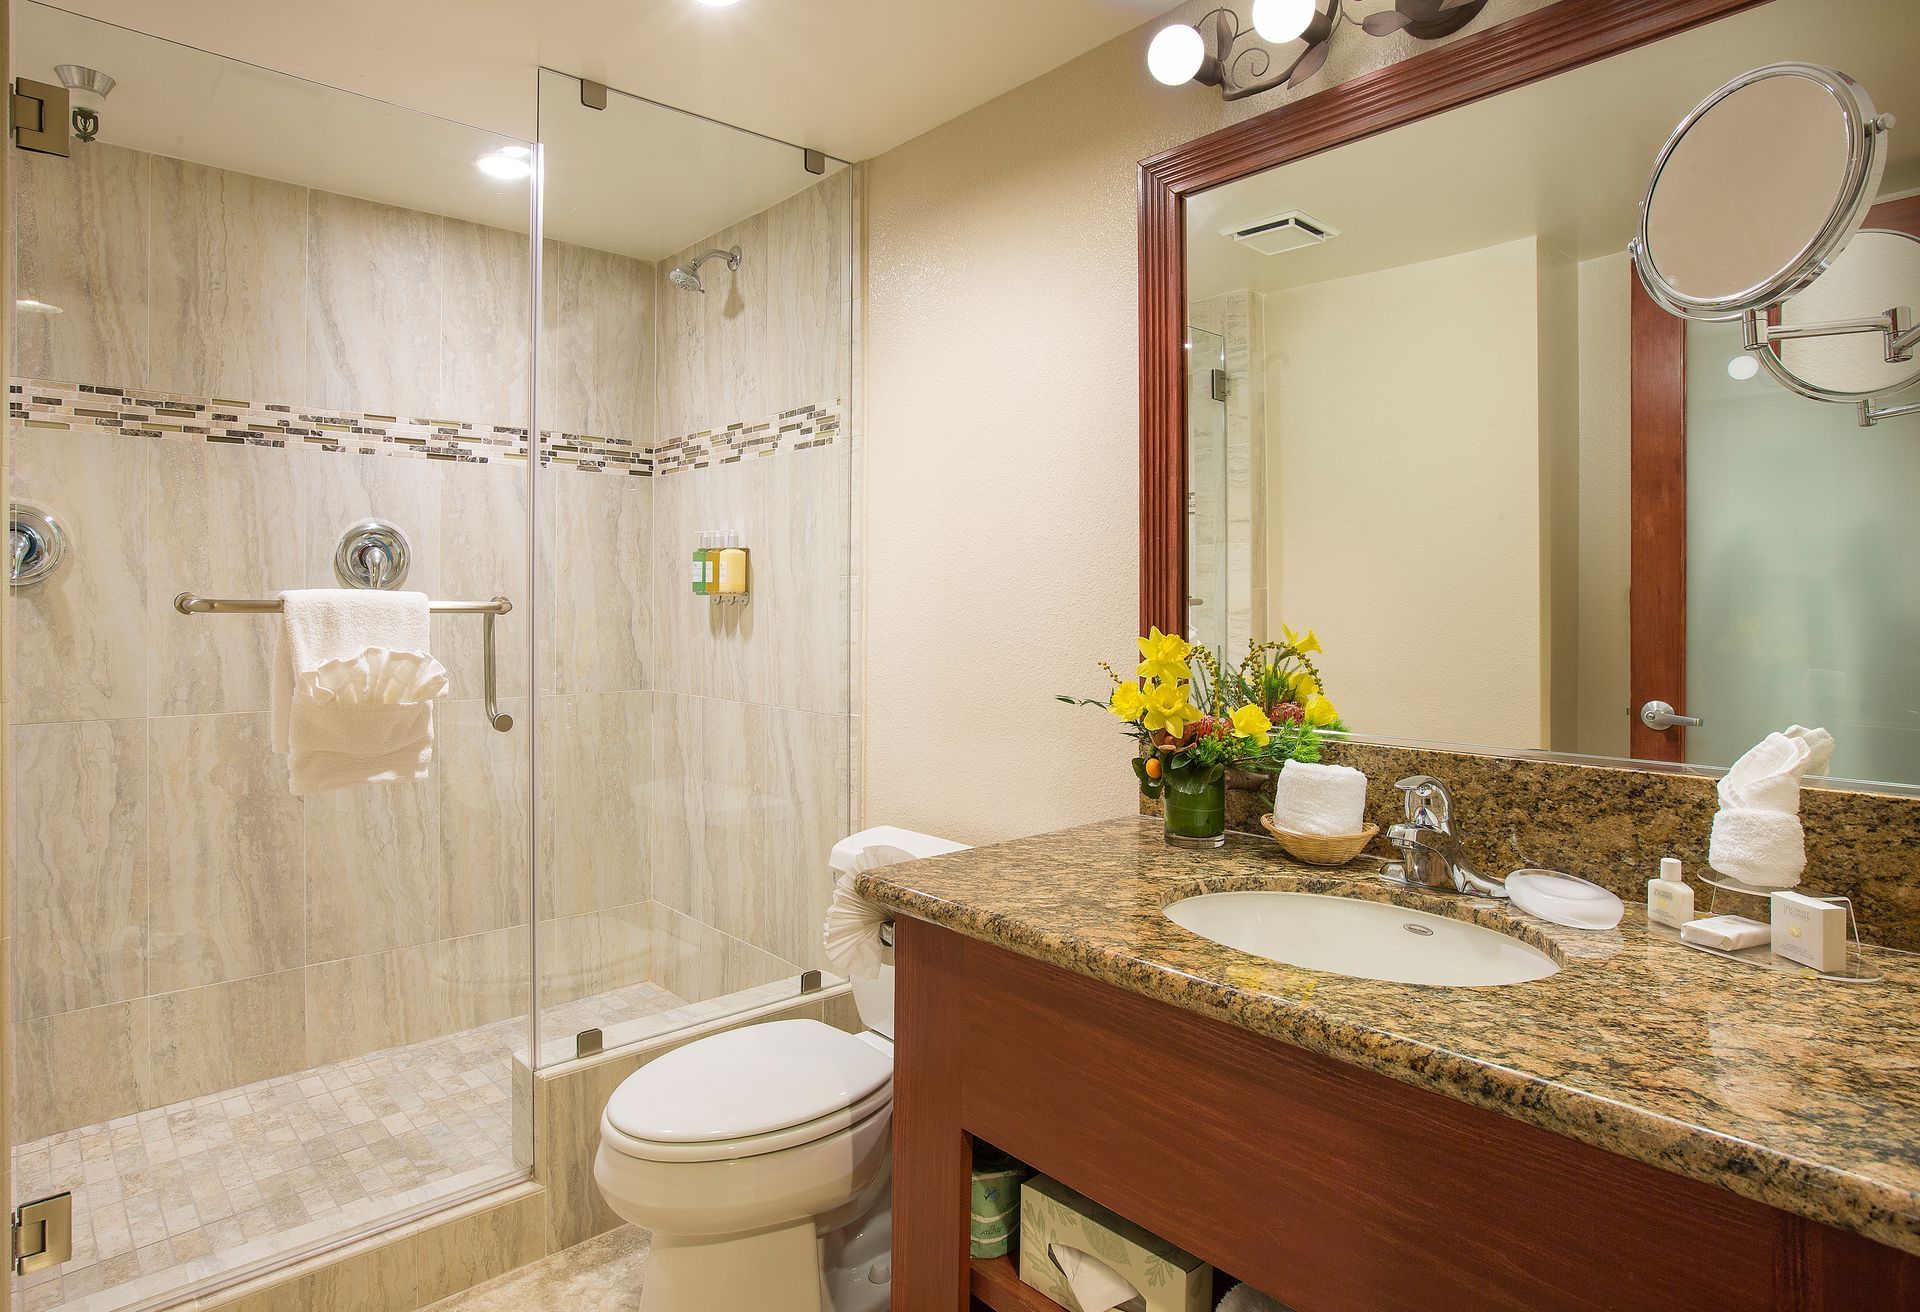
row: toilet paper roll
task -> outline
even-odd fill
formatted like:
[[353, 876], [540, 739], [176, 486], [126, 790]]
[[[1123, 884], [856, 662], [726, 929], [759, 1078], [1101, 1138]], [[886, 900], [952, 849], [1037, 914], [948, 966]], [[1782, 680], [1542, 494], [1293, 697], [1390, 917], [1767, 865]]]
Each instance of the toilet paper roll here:
[[1134, 1309], [1144, 1310], [1144, 1298], [1128, 1281], [1094, 1256], [1066, 1245], [1056, 1243], [1048, 1245], [1048, 1254], [1064, 1277], [1080, 1312], [1130, 1312]]

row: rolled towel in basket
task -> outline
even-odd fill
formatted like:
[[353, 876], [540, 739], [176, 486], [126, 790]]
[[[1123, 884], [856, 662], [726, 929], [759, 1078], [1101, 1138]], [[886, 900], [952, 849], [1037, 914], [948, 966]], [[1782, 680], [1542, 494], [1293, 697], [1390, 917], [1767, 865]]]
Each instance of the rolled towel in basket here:
[[1280, 827], [1299, 833], [1330, 835], [1355, 835], [1364, 828], [1367, 787], [1366, 775], [1351, 767], [1286, 761], [1276, 783], [1274, 820]]

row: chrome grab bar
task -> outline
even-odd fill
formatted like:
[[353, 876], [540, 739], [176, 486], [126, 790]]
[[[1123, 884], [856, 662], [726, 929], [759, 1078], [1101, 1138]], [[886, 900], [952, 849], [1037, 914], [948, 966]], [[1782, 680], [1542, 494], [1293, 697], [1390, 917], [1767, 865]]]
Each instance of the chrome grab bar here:
[[[494, 630], [496, 618], [512, 611], [512, 603], [505, 597], [497, 596], [487, 601], [459, 601], [433, 600], [428, 603], [431, 613], [478, 614], [483, 617], [483, 667], [484, 707], [490, 726], [500, 732], [507, 732], [514, 726], [512, 717], [497, 710], [497, 667]], [[208, 598], [184, 592], [174, 598], [174, 608], [183, 615], [208, 614], [275, 614], [283, 611], [285, 603], [279, 598], [255, 599]]]

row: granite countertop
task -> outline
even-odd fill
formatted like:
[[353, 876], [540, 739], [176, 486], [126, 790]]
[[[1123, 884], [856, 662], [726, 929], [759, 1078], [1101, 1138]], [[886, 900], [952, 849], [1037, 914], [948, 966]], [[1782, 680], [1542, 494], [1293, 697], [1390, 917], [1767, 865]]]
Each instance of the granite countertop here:
[[[1920, 956], [1868, 948], [1881, 983], [1845, 984], [1796, 977], [1707, 956], [1658, 935], [1632, 901], [1619, 929], [1599, 934], [1562, 929], [1489, 900], [1411, 893], [1382, 884], [1373, 865], [1329, 871], [1296, 863], [1269, 840], [1234, 834], [1215, 852], [1168, 847], [1155, 820], [1130, 817], [866, 872], [855, 879], [860, 894], [895, 911], [1207, 1015], [1920, 1254]], [[1261, 888], [1364, 896], [1503, 928], [1552, 954], [1563, 968], [1548, 979], [1490, 988], [1439, 988], [1356, 979], [1279, 964], [1201, 939], [1162, 916], [1165, 905], [1199, 893]]]

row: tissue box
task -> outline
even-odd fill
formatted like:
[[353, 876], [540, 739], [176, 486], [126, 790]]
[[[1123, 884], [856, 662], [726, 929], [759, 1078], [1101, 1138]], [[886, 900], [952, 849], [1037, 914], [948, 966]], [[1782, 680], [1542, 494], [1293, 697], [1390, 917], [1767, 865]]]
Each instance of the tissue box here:
[[1021, 1187], [1019, 1277], [1025, 1283], [1073, 1312], [1081, 1312], [1063, 1273], [1049, 1253], [1053, 1244], [1090, 1254], [1132, 1285], [1139, 1297], [1120, 1306], [1140, 1312], [1210, 1312], [1214, 1270], [1209, 1265], [1047, 1177], [1033, 1177]]

